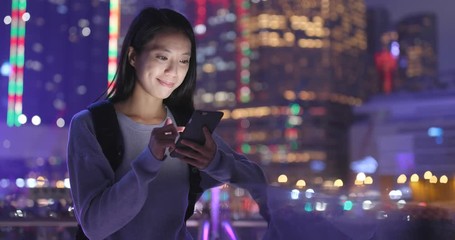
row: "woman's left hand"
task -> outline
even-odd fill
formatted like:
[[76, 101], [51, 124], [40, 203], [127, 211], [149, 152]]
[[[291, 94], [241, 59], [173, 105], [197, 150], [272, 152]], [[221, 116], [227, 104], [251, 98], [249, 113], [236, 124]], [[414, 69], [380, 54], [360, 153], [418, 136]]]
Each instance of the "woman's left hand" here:
[[189, 147], [192, 150], [187, 150], [176, 148], [175, 151], [183, 156], [181, 159], [182, 160], [200, 169], [204, 169], [210, 164], [214, 157], [216, 152], [217, 148], [216, 144], [210, 132], [207, 127], [203, 127], [203, 131], [205, 138], [205, 144], [202, 145], [188, 140], [182, 140], [181, 143]]

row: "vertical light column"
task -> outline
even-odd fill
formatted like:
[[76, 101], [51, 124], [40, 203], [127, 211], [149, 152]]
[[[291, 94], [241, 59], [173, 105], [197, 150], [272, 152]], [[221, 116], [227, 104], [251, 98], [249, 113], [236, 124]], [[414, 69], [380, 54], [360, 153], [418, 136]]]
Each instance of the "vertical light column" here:
[[22, 112], [22, 106], [24, 61], [25, 43], [25, 28], [26, 16], [24, 15], [26, 10], [26, 0], [13, 0], [12, 3], [11, 25], [10, 44], [10, 60], [11, 71], [9, 76], [8, 89], [8, 100], [7, 121], [7, 125], [11, 127], [21, 125], [17, 118]]
[[195, 1], [196, 5], [196, 12], [195, 27], [204, 26], [205, 26], [205, 24], [207, 16], [207, 9], [206, 11], [207, 5], [207, 0], [197, 0]]
[[211, 189], [211, 210], [210, 208], [211, 214], [211, 238], [209, 239], [219, 239], [220, 233], [219, 234], [220, 222], [220, 187], [216, 187]]
[[237, 28], [239, 36], [237, 39], [237, 67], [238, 77], [237, 100], [242, 103], [246, 103], [251, 101], [250, 78], [250, 69], [249, 71], [251, 50], [248, 40], [249, 33], [249, 29], [247, 25], [248, 21], [248, 15], [250, 6], [250, 2], [247, 0], [236, 0], [236, 12], [238, 20], [237, 23]]
[[[247, 103], [251, 101], [250, 76], [250, 60], [251, 50], [249, 42], [250, 29], [248, 25], [249, 20], [250, 4], [250, 0], [235, 0], [235, 8], [237, 19], [237, 36], [236, 43], [236, 64], [237, 80], [236, 97], [237, 103]], [[242, 125], [243, 119], [239, 119], [238, 123], [238, 127], [236, 131], [236, 142], [240, 143], [237, 148], [237, 150], [247, 154], [251, 152], [251, 147], [245, 140], [246, 129]]]
[[120, 0], [110, 0], [109, 23], [109, 35], [108, 58], [108, 79], [109, 93], [114, 86], [113, 82], [116, 72], [117, 65], [118, 47], [119, 32], [120, 20]]

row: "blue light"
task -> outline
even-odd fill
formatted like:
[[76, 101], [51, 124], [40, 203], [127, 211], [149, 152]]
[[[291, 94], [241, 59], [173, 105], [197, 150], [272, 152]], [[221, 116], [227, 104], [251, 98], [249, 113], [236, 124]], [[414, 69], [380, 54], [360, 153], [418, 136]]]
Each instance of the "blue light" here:
[[206, 202], [209, 201], [210, 201], [211, 197], [211, 193], [210, 191], [206, 191], [202, 194], [201, 199]]
[[305, 202], [304, 210], [307, 212], [312, 212], [313, 211], [313, 207], [312, 207], [311, 203], [307, 202], [306, 204]]
[[400, 54], [400, 46], [398, 42], [394, 41], [395, 42], [392, 42], [390, 51], [391, 53], [395, 58], [399, 56]]
[[225, 202], [229, 200], [229, 193], [224, 191], [220, 193], [220, 201]]
[[57, 6], [57, 11], [59, 14], [63, 14], [62, 15], [67, 13], [68, 11], [68, 7], [66, 5], [62, 4], [61, 4]]
[[438, 127], [430, 127], [427, 132], [428, 136], [430, 137], [434, 137], [436, 142], [436, 144], [442, 144], [443, 142], [443, 129]]
[[375, 173], [378, 167], [378, 163], [376, 159], [374, 157], [370, 156], [366, 156], [366, 157], [357, 161], [355, 161], [351, 162], [350, 167], [353, 171], [358, 173], [361, 172], [368, 173], [370, 174]]
[[6, 77], [7, 75], [8, 77], [11, 71], [11, 64], [10, 66], [9, 62], [4, 62], [1, 67], [0, 74], [1, 72], [1, 75]]
[[348, 211], [352, 210], [353, 206], [353, 202], [349, 200], [345, 202], [344, 202], [343, 206], [343, 210]]
[[295, 200], [299, 199], [300, 191], [296, 189], [293, 189], [291, 192], [291, 199]]
[[313, 160], [312, 162], [311, 160], [310, 166], [311, 170], [313, 170], [315, 172], [319, 172], [323, 171], [326, 167], [326, 165], [323, 161], [319, 160]]
[[433, 137], [441, 137], [443, 134], [443, 129], [438, 127], [430, 127], [428, 130], [428, 136]]

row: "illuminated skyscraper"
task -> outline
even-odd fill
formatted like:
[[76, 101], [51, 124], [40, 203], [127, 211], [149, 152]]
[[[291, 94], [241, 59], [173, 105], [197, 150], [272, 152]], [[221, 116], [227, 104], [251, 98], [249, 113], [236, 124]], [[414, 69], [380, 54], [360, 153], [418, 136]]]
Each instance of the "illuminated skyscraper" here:
[[358, 85], [364, 69], [362, 68], [367, 47], [365, 12], [365, 7], [362, 0], [351, 0], [337, 1], [323, 0], [301, 1], [260, 1], [251, 5], [250, 38], [251, 45], [255, 53], [252, 60], [259, 59], [252, 70], [252, 75], [255, 79], [255, 85], [252, 89], [253, 97], [263, 101], [269, 100], [272, 95], [266, 95], [267, 89], [277, 90], [283, 94], [289, 90], [301, 90], [312, 91], [316, 93], [333, 93], [357, 97], [360, 91]]
[[248, 40], [240, 44], [237, 42], [237, 51], [248, 67], [242, 69], [243, 65], [237, 65], [240, 72], [238, 76], [236, 96], [237, 102], [236, 108], [227, 111], [228, 121], [236, 120], [238, 128], [233, 137], [239, 149], [254, 159], [260, 159], [273, 179], [281, 173], [289, 174], [289, 184], [296, 184], [293, 181], [305, 176], [312, 177], [323, 176], [329, 178], [342, 177], [346, 174], [348, 157], [347, 132], [351, 119], [351, 106], [360, 104], [363, 90], [362, 78], [365, 68], [366, 51], [367, 47], [365, 30], [366, 26], [364, 1], [360, 0], [333, 1], [329, 0], [297, 1], [236, 1], [242, 9], [237, 16], [238, 41]]
[[197, 90], [195, 100], [197, 107], [207, 109], [216, 109], [233, 107], [237, 104], [235, 92], [237, 87], [237, 78], [236, 74], [238, 65], [236, 53], [239, 34], [236, 28], [238, 18], [236, 14], [236, 3], [228, 0], [214, 1], [207, 1], [195, 0], [188, 2], [187, 7], [188, 16], [193, 25], [197, 40], [197, 53], [198, 69]]
[[[245, 27], [242, 21], [246, 17], [247, 11], [242, 3], [247, 1], [240, 0], [234, 1], [223, 0], [217, 1], [194, 0], [188, 2], [186, 11], [190, 20], [194, 27], [197, 43], [197, 53], [198, 69], [197, 88], [195, 98], [196, 108], [224, 110], [228, 119], [232, 118], [230, 112], [235, 110], [239, 105], [241, 101], [240, 90], [242, 87], [242, 81], [249, 81], [249, 57], [245, 55], [246, 50], [242, 52], [242, 46], [248, 46], [248, 40], [243, 36], [242, 31]], [[236, 121], [224, 121], [218, 129], [218, 133], [235, 147], [241, 146], [237, 142], [237, 134], [240, 122]]]
[[418, 91], [428, 89], [436, 88], [439, 86], [437, 77], [438, 73], [437, 54], [437, 40], [436, 15], [431, 13], [423, 14], [410, 16], [403, 19], [397, 24], [397, 30], [399, 38], [400, 48], [401, 53], [399, 63], [399, 70], [400, 78], [402, 78], [403, 84], [402, 88], [405, 90]]

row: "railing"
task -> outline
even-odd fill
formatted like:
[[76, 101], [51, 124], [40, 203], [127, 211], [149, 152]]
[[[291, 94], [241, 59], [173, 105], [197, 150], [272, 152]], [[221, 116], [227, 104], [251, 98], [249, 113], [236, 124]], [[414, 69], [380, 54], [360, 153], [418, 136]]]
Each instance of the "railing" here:
[[[39, 240], [43, 239], [73, 240], [77, 225], [77, 222], [72, 219], [67, 219], [63, 220], [59, 219], [51, 220], [27, 220], [23, 219], [13, 220], [8, 219], [6, 220], [0, 220], [0, 239], [9, 240]], [[234, 240], [247, 239], [252, 240], [257, 239], [261, 239], [265, 232], [268, 224], [264, 221], [248, 220], [237, 220], [235, 221], [221, 221], [219, 232], [219, 239]], [[187, 220], [187, 227], [195, 239], [204, 240], [213, 239], [213, 230], [208, 220]]]

